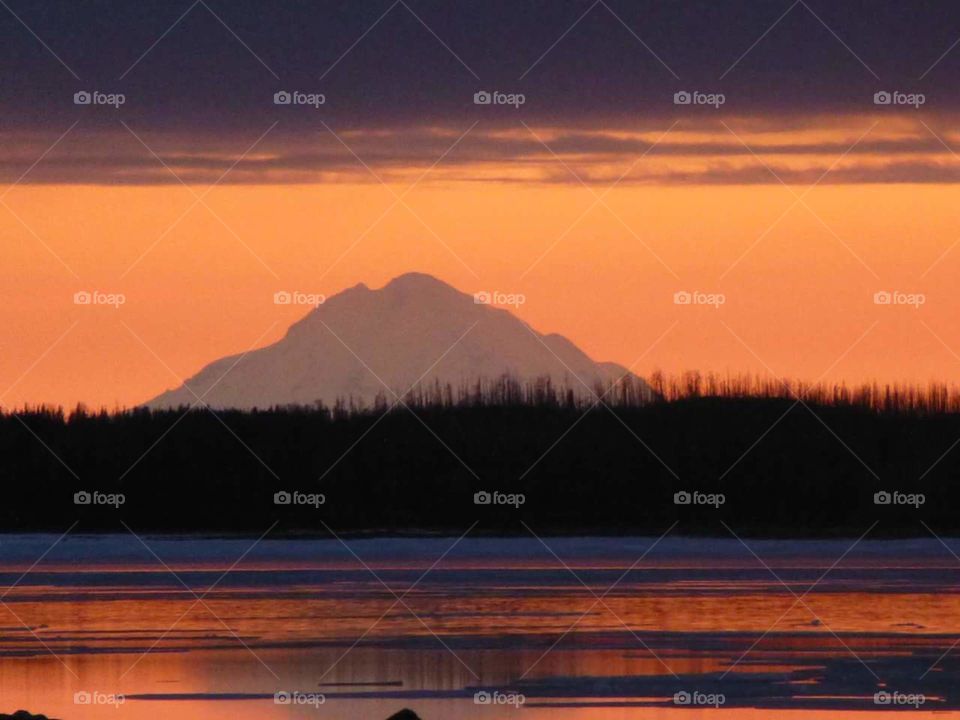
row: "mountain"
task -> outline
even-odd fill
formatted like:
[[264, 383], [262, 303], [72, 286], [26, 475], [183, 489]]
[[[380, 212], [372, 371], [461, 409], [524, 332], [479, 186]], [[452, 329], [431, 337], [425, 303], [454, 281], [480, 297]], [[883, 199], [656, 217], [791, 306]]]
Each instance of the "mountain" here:
[[208, 365], [179, 388], [164, 393], [145, 404], [155, 409], [192, 405], [200, 395], [212, 408], [265, 408], [280, 405], [310, 405], [320, 400], [329, 405], [340, 399], [352, 399], [371, 406], [379, 394], [391, 402], [415, 385], [451, 384], [455, 392], [463, 386], [473, 386], [478, 380], [493, 381], [507, 374], [523, 382], [549, 378], [556, 385], [570, 389], [581, 398], [593, 398], [591, 391], [599, 384], [605, 387], [627, 374], [641, 392], [648, 393], [649, 387], [618, 364], [594, 362], [566, 338], [556, 334], [542, 335], [508, 311], [482, 302], [429, 275], [411, 272], [396, 278], [380, 289], [372, 290], [362, 283], [329, 298], [288, 329], [287, 335], [274, 344], [242, 355], [226, 357]]

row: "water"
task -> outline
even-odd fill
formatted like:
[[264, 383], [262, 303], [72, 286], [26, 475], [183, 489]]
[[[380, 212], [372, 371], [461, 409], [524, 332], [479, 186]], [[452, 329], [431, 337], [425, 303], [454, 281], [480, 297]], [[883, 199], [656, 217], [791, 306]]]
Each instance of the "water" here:
[[275, 540], [136, 537], [132, 535], [90, 537], [33, 535], [0, 537], [0, 712], [22, 708], [67, 720], [175, 717], [179, 720], [294, 718], [381, 720], [407, 706], [427, 720], [526, 718], [558, 720], [666, 718], [795, 718], [880, 715], [892, 707], [960, 717], [960, 645], [960, 563], [940, 541], [773, 541], [668, 538], [461, 539]]

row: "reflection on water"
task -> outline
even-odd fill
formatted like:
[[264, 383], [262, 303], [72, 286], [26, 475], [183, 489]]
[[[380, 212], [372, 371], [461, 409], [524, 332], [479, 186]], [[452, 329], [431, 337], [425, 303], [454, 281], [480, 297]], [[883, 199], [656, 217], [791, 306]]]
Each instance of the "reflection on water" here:
[[[547, 539], [548, 549], [534, 539], [395, 539], [350, 541], [348, 550], [336, 540], [264, 541], [251, 549], [252, 540], [145, 539], [150, 551], [131, 536], [67, 537], [45, 556], [56, 536], [6, 536], [0, 542], [0, 713], [22, 708], [62, 718], [352, 718], [380, 720], [407, 706], [426, 720], [512, 717], [518, 708], [531, 720], [674, 718], [835, 717], [839, 712], [876, 713], [903, 708], [960, 716], [953, 647], [960, 639], [960, 564], [936, 541], [854, 541], [748, 542], [759, 559], [736, 540], [652, 539]], [[276, 704], [276, 692], [300, 693], [291, 704]]]

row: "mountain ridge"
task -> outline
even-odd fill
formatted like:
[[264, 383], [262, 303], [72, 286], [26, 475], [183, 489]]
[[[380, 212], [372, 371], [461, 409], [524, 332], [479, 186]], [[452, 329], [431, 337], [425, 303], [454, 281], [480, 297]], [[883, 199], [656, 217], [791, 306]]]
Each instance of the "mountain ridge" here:
[[556, 333], [542, 334], [505, 308], [487, 304], [433, 276], [417, 271], [397, 276], [376, 290], [362, 282], [335, 294], [292, 324], [278, 342], [246, 353], [230, 355], [211, 362], [177, 388], [171, 389], [144, 403], [147, 408], [159, 409], [199, 404], [198, 396], [212, 408], [250, 409], [294, 405], [330, 404], [347, 399], [370, 406], [385, 396], [388, 402], [415, 388], [450, 385], [454, 389], [508, 376], [524, 384], [546, 379], [580, 397], [593, 398], [595, 387], [605, 387], [628, 375], [647, 393], [647, 385], [621, 365], [594, 361], [567, 338]]

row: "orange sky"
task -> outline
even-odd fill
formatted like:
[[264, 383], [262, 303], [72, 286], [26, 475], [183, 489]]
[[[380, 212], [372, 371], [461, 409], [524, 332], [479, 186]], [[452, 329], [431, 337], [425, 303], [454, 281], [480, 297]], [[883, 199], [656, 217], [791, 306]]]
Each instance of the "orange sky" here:
[[[932, 184], [819, 184], [798, 202], [808, 185], [623, 183], [596, 202], [609, 183], [464, 181], [447, 178], [441, 168], [394, 205], [413, 178], [399, 177], [388, 186], [355, 180], [324, 184], [219, 185], [189, 210], [208, 185], [18, 185], [0, 204], [0, 402], [9, 407], [39, 403], [129, 406], [174, 386], [213, 359], [275, 341], [305, 310], [272, 304], [273, 292], [286, 289], [331, 295], [360, 281], [377, 288], [399, 273], [415, 270], [431, 273], [465, 291], [498, 290], [526, 295], [518, 314], [540, 331], [563, 333], [597, 359], [633, 364], [636, 372], [698, 370], [768, 372], [807, 379], [884, 380], [952, 380], [960, 369], [960, 299], [955, 284], [960, 258], [955, 186]], [[74, 305], [73, 294], [81, 290], [125, 294], [121, 308]], [[724, 293], [723, 307], [675, 305], [675, 291]], [[875, 305], [877, 290], [925, 294], [923, 307]], [[485, 165], [488, 175], [504, 177], [513, 169]], [[806, 156], [786, 161], [798, 168], [813, 161]]]

